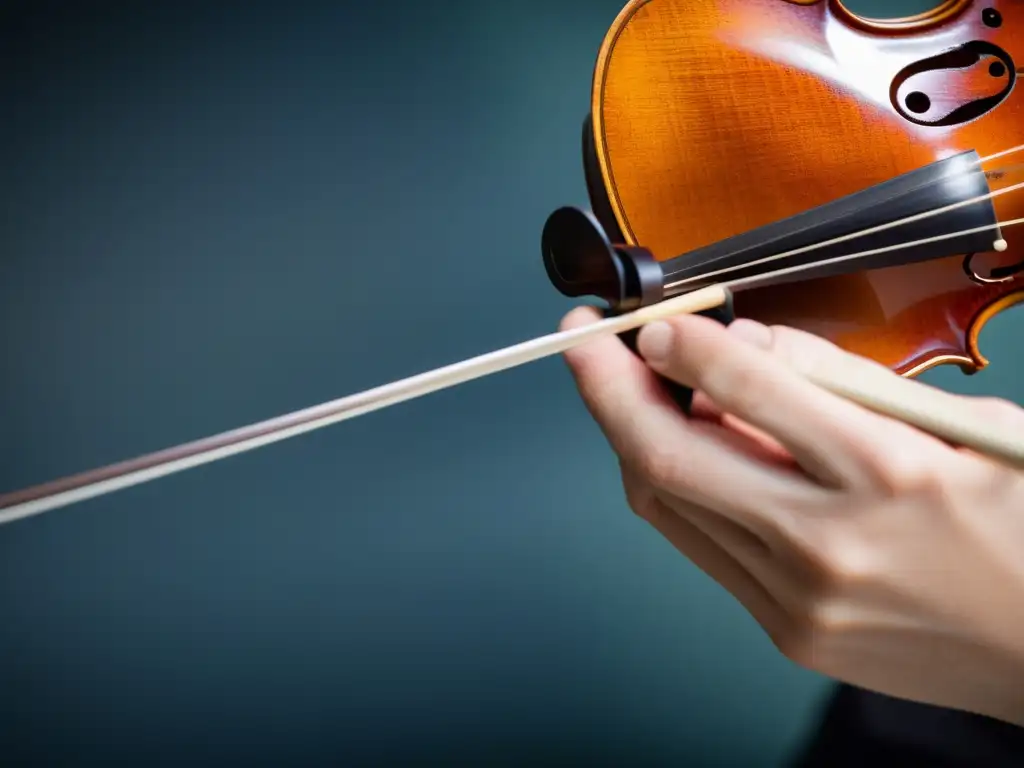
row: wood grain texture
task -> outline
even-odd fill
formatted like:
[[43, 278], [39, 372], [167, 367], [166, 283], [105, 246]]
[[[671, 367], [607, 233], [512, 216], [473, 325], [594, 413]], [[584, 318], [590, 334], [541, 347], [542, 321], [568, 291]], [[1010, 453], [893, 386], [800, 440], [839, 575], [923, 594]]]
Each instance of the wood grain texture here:
[[[960, 151], [974, 148], [984, 157], [1024, 142], [1024, 97], [1014, 82], [1024, 60], [1024, 4], [1015, 0], [951, 0], [931, 12], [906, 19], [884, 20], [857, 18], [837, 0], [632, 0], [621, 12], [602, 43], [595, 71], [592, 107], [595, 152], [616, 223], [628, 243], [648, 247], [658, 259], [666, 259], [841, 197]], [[960, 257], [779, 287], [737, 292], [734, 304], [739, 315], [805, 329], [910, 376], [937, 364], [954, 363], [971, 373], [987, 364], [976, 343], [982, 325], [995, 314], [1024, 299], [1024, 274], [1009, 282], [981, 285], [969, 279]], [[972, 67], [916, 74], [890, 93], [894, 80], [907, 66], [967, 43], [998, 46], [997, 55], [983, 54]], [[1010, 248], [976, 257], [985, 269], [1024, 261], [1024, 228], [1004, 232]], [[935, 125], [959, 106], [995, 97], [998, 103], [966, 123]], [[1012, 193], [994, 201], [1000, 220], [1024, 217], [1024, 194]], [[992, 161], [992, 169], [1024, 162], [1022, 153]], [[927, 91], [926, 108], [907, 97], [915, 91]]]

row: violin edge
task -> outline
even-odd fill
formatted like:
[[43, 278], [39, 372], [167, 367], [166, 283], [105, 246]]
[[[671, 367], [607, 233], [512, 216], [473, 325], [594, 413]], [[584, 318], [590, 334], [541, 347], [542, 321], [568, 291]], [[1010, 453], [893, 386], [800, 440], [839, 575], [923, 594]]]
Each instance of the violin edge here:
[[999, 314], [1018, 305], [1024, 304], [1024, 283], [1013, 292], [1005, 294], [982, 306], [968, 324], [965, 330], [964, 342], [967, 355], [939, 354], [927, 356], [905, 371], [897, 369], [900, 374], [906, 377], [916, 377], [927, 371], [942, 365], [957, 365], [967, 376], [979, 373], [990, 365], [990, 361], [980, 350], [980, 335], [989, 322]]
[[594, 184], [587, 179], [592, 200], [595, 187], [601, 190], [601, 197], [607, 200], [607, 207], [616, 227], [610, 228], [611, 221], [599, 220], [607, 232], [619, 242], [630, 245], [637, 245], [636, 237], [626, 217], [623, 204], [618, 194], [613, 172], [609, 163], [603, 113], [604, 90], [610, 59], [619, 37], [638, 10], [654, 0], [629, 0], [616, 16], [602, 40], [593, 69], [591, 90], [590, 111], [588, 118], [589, 139], [592, 143], [591, 157], [596, 164]]
[[973, 0], [948, 0], [929, 10], [907, 16], [888, 19], [861, 15], [850, 10], [842, 0], [820, 0], [823, 5], [827, 2], [831, 4], [834, 13], [852, 26], [871, 33], [892, 35], [911, 34], [929, 30], [954, 19], [966, 12], [972, 6]]

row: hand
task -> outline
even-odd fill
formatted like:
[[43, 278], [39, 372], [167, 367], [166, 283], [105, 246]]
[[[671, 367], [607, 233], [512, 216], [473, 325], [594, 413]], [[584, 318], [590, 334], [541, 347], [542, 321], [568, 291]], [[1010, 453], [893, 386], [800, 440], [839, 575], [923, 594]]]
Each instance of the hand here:
[[[614, 337], [594, 342], [566, 354], [583, 399], [619, 457], [626, 497], [633, 510], [744, 605], [783, 654], [798, 664], [841, 681], [897, 697], [975, 712], [1024, 725], [1024, 475], [820, 390], [800, 375], [818, 365], [841, 371], [873, 364], [817, 338], [788, 328], [771, 328], [741, 319], [728, 329], [703, 317], [689, 316], [645, 327], [638, 338], [643, 361]], [[1010, 403], [948, 395], [948, 408], [970, 408], [990, 419], [1024, 424], [1024, 411]], [[695, 389], [694, 415], [688, 419], [670, 399], [654, 371]], [[597, 313], [581, 308], [565, 318], [566, 329], [597, 320]]]

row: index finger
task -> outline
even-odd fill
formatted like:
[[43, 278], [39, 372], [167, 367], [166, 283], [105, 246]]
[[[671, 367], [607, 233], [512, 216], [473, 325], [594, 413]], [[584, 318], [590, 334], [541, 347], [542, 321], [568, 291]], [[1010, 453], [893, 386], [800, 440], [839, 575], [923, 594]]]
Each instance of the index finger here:
[[[778, 463], [739, 448], [723, 428], [716, 432], [713, 425], [688, 419], [673, 402], [654, 373], [616, 337], [599, 339], [565, 353], [583, 400], [617, 454], [628, 465], [643, 468], [643, 472], [687, 500], [730, 516], [743, 525], [765, 516], [767, 509], [775, 510], [779, 517], [785, 516], [785, 510], [820, 502], [825, 491], [801, 474], [781, 468]], [[565, 318], [563, 329], [595, 321], [596, 317], [590, 310], [578, 309]]]
[[724, 410], [744, 420], [779, 440], [807, 469], [823, 479], [858, 485], [872, 484], [879, 455], [890, 455], [893, 450], [905, 452], [926, 449], [914, 443], [915, 434], [886, 418], [818, 387], [778, 356], [741, 339], [717, 322], [697, 316], [681, 316], [642, 329], [638, 346], [651, 368], [681, 383], [701, 389]]

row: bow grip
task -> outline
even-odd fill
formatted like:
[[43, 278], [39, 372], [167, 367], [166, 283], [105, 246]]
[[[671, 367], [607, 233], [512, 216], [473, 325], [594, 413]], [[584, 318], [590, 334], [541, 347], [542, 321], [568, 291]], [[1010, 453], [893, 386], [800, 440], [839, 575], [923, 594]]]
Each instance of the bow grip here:
[[[691, 415], [694, 390], [675, 381], [659, 375], [671, 398], [682, 410], [687, 416]], [[727, 326], [731, 324], [735, 319], [732, 297], [730, 296], [729, 301], [723, 305], [706, 311], [695, 313]], [[637, 328], [621, 333], [619, 337], [633, 353], [639, 355], [637, 342], [641, 328]], [[610, 317], [622, 313], [613, 309], [607, 309], [603, 312], [605, 317]]]

